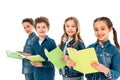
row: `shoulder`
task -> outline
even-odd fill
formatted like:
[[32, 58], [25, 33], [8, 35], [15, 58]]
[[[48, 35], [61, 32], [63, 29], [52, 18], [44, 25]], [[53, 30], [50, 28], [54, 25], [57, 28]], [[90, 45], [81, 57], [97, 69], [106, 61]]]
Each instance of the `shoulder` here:
[[117, 47], [116, 47], [112, 44], [110, 45], [108, 50], [110, 50], [116, 53], [120, 53]]
[[78, 45], [85, 46], [84, 42], [80, 40], [78, 40]]
[[93, 44], [88, 45], [87, 48], [95, 47], [95, 43], [91, 43]]
[[73, 47], [75, 47], [79, 49], [80, 51], [80, 49], [84, 49], [85, 47], [85, 45], [83, 41], [79, 40], [78, 40], [77, 44]]
[[50, 42], [54, 42], [55, 40], [49, 37], [45, 38]]
[[47, 43], [54, 44], [56, 44], [54, 39], [47, 36], [46, 39]]

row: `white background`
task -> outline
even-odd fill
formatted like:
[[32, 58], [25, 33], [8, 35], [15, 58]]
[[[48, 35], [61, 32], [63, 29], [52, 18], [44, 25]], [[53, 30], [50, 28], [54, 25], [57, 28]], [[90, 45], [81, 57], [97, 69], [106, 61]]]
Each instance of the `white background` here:
[[[25, 33], [21, 23], [22, 19], [29, 17], [32, 17], [33, 19], [40, 16], [44, 16], [49, 18], [51, 26], [48, 35], [52, 38], [54, 38], [57, 44], [58, 45], [60, 41], [60, 38], [63, 32], [63, 24], [65, 19], [70, 16], [74, 16], [77, 17], [80, 23], [81, 35], [84, 41], [86, 46], [87, 46], [91, 43], [95, 42], [97, 40], [96, 39], [93, 32], [93, 20], [98, 17], [102, 16], [106, 16], [110, 18], [112, 21], [114, 26], [118, 33], [118, 41], [120, 42], [120, 17], [120, 12], [119, 10], [120, 6], [118, 0], [73, 0], [28, 0], [1, 0], [0, 3], [0, 48], [0, 78], [6, 80], [24, 80], [24, 76], [21, 73], [21, 60], [12, 59], [7, 57], [5, 51], [8, 50], [14, 51], [18, 50], [22, 50], [25, 43], [26, 37], [27, 39], [27, 34]], [[57, 69], [56, 71], [56, 80], [61, 80], [61, 76], [59, 74]], [[112, 32], [110, 35], [110, 39], [113, 44], [112, 36]]]

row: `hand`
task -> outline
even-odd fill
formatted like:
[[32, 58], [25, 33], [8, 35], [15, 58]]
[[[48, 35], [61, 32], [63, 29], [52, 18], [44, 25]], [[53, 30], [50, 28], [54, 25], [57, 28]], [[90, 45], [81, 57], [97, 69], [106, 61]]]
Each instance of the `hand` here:
[[21, 51], [16, 51], [16, 52], [20, 53], [24, 53]]
[[91, 63], [92, 67], [93, 67], [99, 71], [105, 73], [103, 74], [109, 75], [109, 69], [105, 66], [104, 65], [97, 62], [93, 62]]
[[75, 62], [71, 60], [67, 60], [67, 66], [70, 67], [76, 66]]
[[31, 64], [36, 67], [42, 67], [43, 66], [42, 62], [32, 62], [31, 60]]
[[66, 61], [70, 59], [68, 55], [65, 55], [61, 57], [61, 60], [66, 62], [68, 62]]
[[31, 54], [27, 53], [23, 53], [23, 56], [24, 54], [27, 58], [27, 56], [31, 56]]

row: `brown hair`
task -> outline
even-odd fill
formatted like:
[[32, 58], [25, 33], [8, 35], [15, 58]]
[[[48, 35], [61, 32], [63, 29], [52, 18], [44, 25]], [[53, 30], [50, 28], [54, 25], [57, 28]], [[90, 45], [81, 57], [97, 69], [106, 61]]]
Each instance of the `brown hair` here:
[[37, 23], [42, 23], [43, 22], [47, 25], [48, 29], [50, 28], [50, 24], [48, 18], [41, 16], [42, 17], [37, 17], [35, 20], [35, 30], [36, 28]]
[[34, 25], [34, 22], [32, 18], [26, 18], [22, 20], [22, 24], [25, 22], [27, 22], [31, 24], [32, 25]]
[[[120, 50], [120, 46], [117, 39], [117, 33], [114, 27], [113, 26], [113, 25], [110, 19], [106, 17], [98, 17], [100, 18], [96, 18], [94, 21], [94, 23], [98, 21], [104, 21], [108, 27], [108, 28], [112, 28], [113, 30], [113, 38], [115, 46]], [[93, 25], [94, 27], [94, 24]]]

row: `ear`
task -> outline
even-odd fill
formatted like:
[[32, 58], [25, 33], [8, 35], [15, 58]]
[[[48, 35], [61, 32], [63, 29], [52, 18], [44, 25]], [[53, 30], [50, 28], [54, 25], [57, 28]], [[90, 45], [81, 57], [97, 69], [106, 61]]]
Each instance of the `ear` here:
[[112, 28], [113, 27], [109, 28], [109, 32], [110, 32], [114, 29]]

